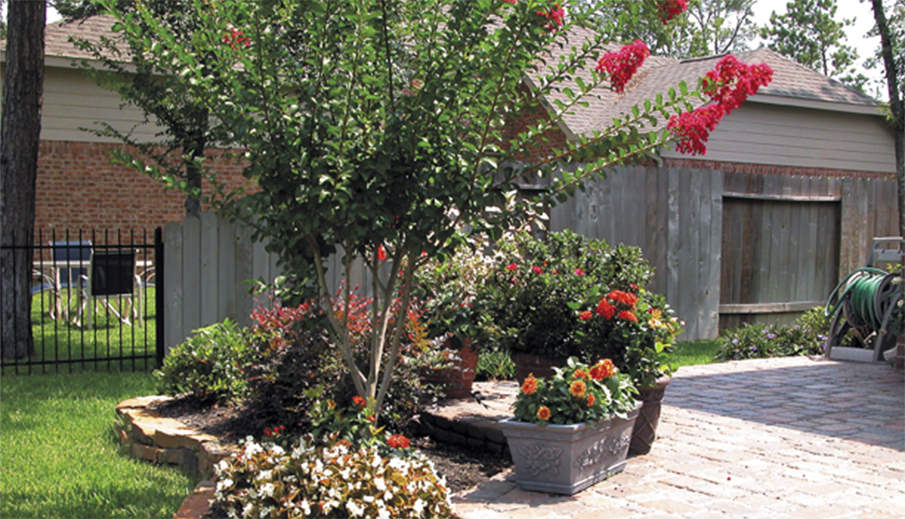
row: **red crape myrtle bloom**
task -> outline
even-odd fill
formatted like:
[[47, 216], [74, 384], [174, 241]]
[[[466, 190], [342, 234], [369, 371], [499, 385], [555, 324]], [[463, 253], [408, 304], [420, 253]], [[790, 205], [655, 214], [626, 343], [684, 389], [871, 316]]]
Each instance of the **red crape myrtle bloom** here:
[[394, 434], [387, 439], [387, 443], [390, 447], [398, 449], [402, 449], [409, 448], [410, 442], [408, 438], [401, 434]]
[[640, 40], [637, 40], [630, 44], [623, 46], [619, 51], [607, 53], [599, 60], [596, 70], [601, 72], [605, 71], [609, 75], [613, 90], [620, 93], [624, 91], [625, 86], [631, 78], [641, 66], [646, 58], [650, 55], [650, 51], [646, 44]]
[[560, 3], [553, 3], [553, 7], [549, 10], [546, 11], [542, 10], [538, 10], [536, 14], [550, 21], [545, 27], [547, 30], [552, 32], [558, 30], [558, 28], [562, 26], [565, 16], [565, 11]]
[[714, 103], [679, 115], [673, 115], [667, 124], [667, 128], [678, 137], [677, 150], [682, 153], [699, 154], [706, 153], [705, 142], [721, 118], [740, 106], [748, 96], [756, 93], [760, 86], [766, 86], [772, 79], [773, 70], [765, 63], [757, 65], [748, 65], [738, 61], [733, 55], [727, 55], [719, 61], [714, 69], [706, 74], [703, 92], [714, 101]]
[[665, 24], [675, 17], [687, 10], [687, 4], [686, 0], [663, 0], [658, 6], [661, 21]]

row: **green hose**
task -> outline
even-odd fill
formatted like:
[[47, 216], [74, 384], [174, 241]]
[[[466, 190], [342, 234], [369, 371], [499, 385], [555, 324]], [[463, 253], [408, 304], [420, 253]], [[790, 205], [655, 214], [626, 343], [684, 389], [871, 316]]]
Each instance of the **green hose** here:
[[885, 271], [871, 267], [862, 267], [851, 272], [844, 280], [839, 283], [828, 298], [824, 313], [827, 317], [831, 317], [844, 308], [847, 308], [847, 317], [852, 324], [861, 326], [866, 325], [875, 330], [880, 330], [883, 325], [884, 316], [880, 314], [876, 304], [878, 291], [886, 278], [892, 275]]

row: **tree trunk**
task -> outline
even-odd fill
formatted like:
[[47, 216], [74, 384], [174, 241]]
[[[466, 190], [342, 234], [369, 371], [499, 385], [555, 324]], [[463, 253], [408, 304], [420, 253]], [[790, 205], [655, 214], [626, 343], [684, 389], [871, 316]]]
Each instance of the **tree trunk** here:
[[[891, 113], [892, 113], [895, 143], [894, 145], [898, 190], [899, 234], [905, 237], [905, 106], [903, 106], [903, 90], [905, 86], [899, 83], [901, 79], [897, 74], [891, 33], [881, 0], [872, 0], [872, 6], [877, 28], [881, 41], [881, 55], [883, 59], [885, 69]], [[894, 43], [900, 46], [905, 45], [901, 42]], [[897, 52], [902, 52], [903, 48], [899, 48]]]
[[[35, 208], [35, 193], [44, 67], [44, 46], [45, 2], [31, 0], [11, 0], [8, 10], [7, 55], [4, 86], [0, 152], [0, 245], [15, 245], [30, 244], [33, 239]], [[30, 314], [31, 304], [31, 274], [32, 254], [28, 248], [0, 249], [0, 298], [0, 355], [4, 358], [24, 358], [33, 352]]]

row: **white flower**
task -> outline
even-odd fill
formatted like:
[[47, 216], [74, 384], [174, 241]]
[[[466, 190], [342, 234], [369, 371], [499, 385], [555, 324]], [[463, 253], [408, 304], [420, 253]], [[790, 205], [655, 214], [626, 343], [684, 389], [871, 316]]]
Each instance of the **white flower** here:
[[230, 466], [230, 463], [225, 459], [224, 459], [217, 463], [216, 467], [219, 472], [223, 472], [227, 470]]
[[413, 505], [413, 510], [416, 514], [420, 515], [423, 510], [424, 510], [425, 504], [423, 500], [419, 498], [418, 498]]
[[246, 444], [244, 453], [245, 457], [251, 457], [259, 453], [263, 452], [263, 448], [259, 445], [253, 441]]
[[350, 514], [354, 517], [359, 517], [364, 515], [365, 508], [355, 502], [350, 500], [346, 502], [346, 507]]
[[272, 475], [272, 470], [262, 470], [255, 476], [255, 480], [258, 481], [268, 481], [272, 479], [273, 473]]
[[250, 517], [252, 512], [254, 509], [254, 503], [252, 502], [248, 502], [243, 509], [243, 516], [248, 517]]
[[374, 481], [375, 487], [380, 491], [386, 491], [387, 489], [385, 482], [385, 480], [381, 477], [374, 479]]
[[285, 454], [285, 450], [280, 446], [278, 445], [273, 445], [271, 448], [271, 452], [273, 456], [281, 456]]
[[274, 492], [275, 488], [273, 484], [269, 482], [262, 486], [260, 491], [262, 496], [267, 497], [273, 497]]
[[230, 489], [234, 484], [234, 480], [227, 478], [219, 481], [218, 480], [216, 488], [218, 491], [222, 491]]

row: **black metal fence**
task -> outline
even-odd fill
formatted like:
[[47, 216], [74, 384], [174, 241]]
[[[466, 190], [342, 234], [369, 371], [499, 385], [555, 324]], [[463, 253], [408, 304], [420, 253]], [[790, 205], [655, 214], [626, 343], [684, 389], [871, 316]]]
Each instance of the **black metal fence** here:
[[[27, 315], [14, 302], [22, 294], [21, 283], [11, 285], [0, 278], [0, 306], [5, 314], [0, 320], [0, 364], [3, 374], [24, 374], [97, 369], [106, 370], [146, 370], [161, 365], [163, 356], [163, 329], [162, 280], [163, 246], [161, 229], [157, 228], [153, 234], [128, 232], [37, 232], [30, 240], [13, 238], [11, 244], [0, 244], [0, 257], [17, 279], [28, 278], [28, 296], [32, 300]], [[26, 332], [29, 328], [31, 332], [30, 345]]]

